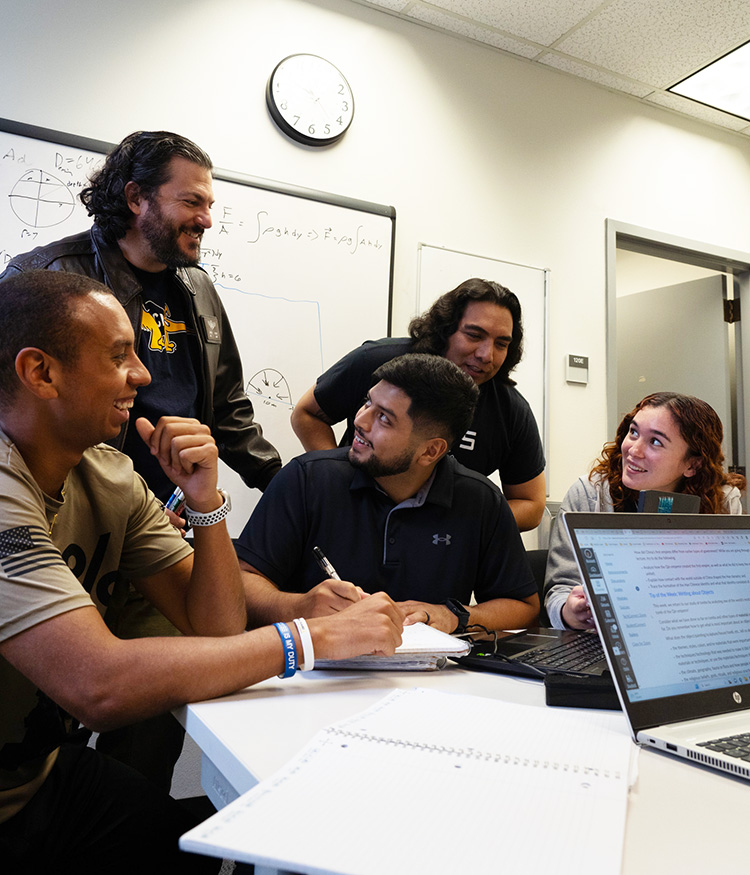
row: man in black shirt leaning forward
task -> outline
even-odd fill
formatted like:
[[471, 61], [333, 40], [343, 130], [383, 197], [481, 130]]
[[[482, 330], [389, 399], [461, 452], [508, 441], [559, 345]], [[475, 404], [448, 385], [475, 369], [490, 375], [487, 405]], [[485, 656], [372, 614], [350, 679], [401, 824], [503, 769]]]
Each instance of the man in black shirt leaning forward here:
[[537, 425], [527, 402], [517, 390], [510, 374], [522, 357], [523, 333], [521, 306], [516, 294], [495, 282], [472, 277], [437, 299], [427, 312], [411, 321], [408, 338], [388, 338], [367, 342], [349, 353], [317, 379], [316, 385], [305, 393], [292, 413], [292, 427], [306, 450], [332, 449], [337, 445], [331, 425], [346, 419], [348, 426], [341, 445], [352, 444], [353, 419], [369, 386], [372, 373], [380, 364], [409, 352], [441, 355], [459, 366], [479, 386], [480, 394], [473, 421], [451, 452], [464, 466], [488, 476], [496, 470], [520, 531], [534, 529], [541, 520], [546, 500], [545, 462]]

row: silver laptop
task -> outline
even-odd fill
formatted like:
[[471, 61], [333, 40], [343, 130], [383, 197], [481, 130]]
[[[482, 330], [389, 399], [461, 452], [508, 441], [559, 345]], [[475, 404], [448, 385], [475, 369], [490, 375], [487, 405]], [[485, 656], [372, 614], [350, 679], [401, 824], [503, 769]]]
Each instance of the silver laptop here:
[[569, 513], [563, 515], [612, 675], [633, 736], [636, 742], [750, 780], [750, 516], [673, 514]]

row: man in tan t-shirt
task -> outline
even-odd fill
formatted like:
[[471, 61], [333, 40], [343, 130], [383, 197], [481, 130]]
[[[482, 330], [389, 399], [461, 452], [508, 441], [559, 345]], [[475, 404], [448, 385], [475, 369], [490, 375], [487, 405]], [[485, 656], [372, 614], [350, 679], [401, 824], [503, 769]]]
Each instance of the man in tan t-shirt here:
[[[3, 282], [0, 345], [0, 858], [10, 871], [115, 872], [213, 871], [213, 862], [177, 852], [177, 837], [189, 825], [172, 799], [158, 793], [134, 771], [86, 747], [69, 734], [77, 723], [98, 731], [164, 712], [181, 704], [225, 694], [274, 675], [289, 676], [315, 656], [339, 659], [373, 651], [392, 653], [400, 641], [402, 615], [386, 595], [372, 596], [333, 616], [308, 621], [311, 644], [305, 648], [295, 623], [264, 627], [245, 634], [246, 614], [238, 565], [224, 521], [230, 499], [217, 489], [217, 449], [207, 427], [195, 420], [164, 416], [154, 425], [142, 417], [134, 425], [170, 479], [183, 490], [194, 535], [194, 550], [184, 543], [126, 457], [100, 443], [116, 435], [129, 415], [137, 389], [151, 379], [133, 349], [133, 330], [123, 308], [104, 285], [75, 274], [31, 270]], [[121, 572], [182, 631], [184, 637], [119, 640], [105, 624], [107, 606], [118, 599]]]

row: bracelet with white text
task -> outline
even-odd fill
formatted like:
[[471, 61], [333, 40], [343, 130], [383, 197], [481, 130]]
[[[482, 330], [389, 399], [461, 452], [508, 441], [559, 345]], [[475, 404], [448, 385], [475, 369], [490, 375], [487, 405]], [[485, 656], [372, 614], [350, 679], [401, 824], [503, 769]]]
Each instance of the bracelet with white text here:
[[284, 647], [285, 672], [277, 676], [281, 678], [287, 678], [292, 676], [296, 673], [297, 667], [297, 658], [296, 647], [292, 633], [287, 624], [282, 622], [278, 622], [273, 624], [277, 631]]

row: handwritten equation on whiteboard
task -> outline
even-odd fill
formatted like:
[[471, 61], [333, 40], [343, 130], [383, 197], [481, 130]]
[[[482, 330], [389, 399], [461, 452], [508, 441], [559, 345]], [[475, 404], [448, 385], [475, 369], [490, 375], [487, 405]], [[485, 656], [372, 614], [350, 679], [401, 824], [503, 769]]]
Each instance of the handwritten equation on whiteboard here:
[[367, 232], [363, 224], [334, 226], [329, 224], [307, 225], [297, 221], [289, 222], [278, 216], [273, 216], [266, 210], [259, 210], [248, 220], [241, 218], [235, 218], [235, 209], [231, 206], [222, 206], [220, 210], [221, 215], [214, 214], [213, 221], [219, 237], [231, 235], [239, 235], [245, 243], [252, 246], [267, 241], [282, 240], [294, 243], [317, 243], [331, 247], [342, 247], [349, 255], [355, 255], [361, 250], [371, 249], [378, 251], [384, 247], [384, 241], [378, 237]]
[[[319, 250], [348, 256], [381, 255], [390, 248], [390, 228], [384, 233], [382, 222], [372, 222], [359, 211], [318, 205], [294, 197], [280, 200], [275, 193], [270, 201], [265, 189], [236, 185], [220, 178], [214, 180], [217, 201], [212, 214], [214, 225], [204, 236], [204, 260], [214, 279], [242, 280], [242, 250], [267, 249], [270, 254], [293, 246], [304, 259], [303, 250]], [[89, 228], [91, 221], [79, 199], [80, 191], [87, 186], [91, 175], [105, 161], [102, 154], [55, 145], [20, 136], [0, 132], [0, 202], [5, 201], [0, 222], [3, 234], [0, 240], [0, 270], [14, 255]], [[237, 253], [239, 264], [230, 270], [227, 266], [227, 250]]]

